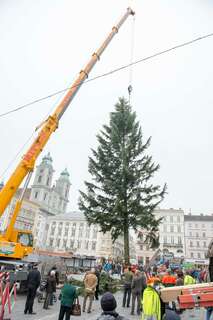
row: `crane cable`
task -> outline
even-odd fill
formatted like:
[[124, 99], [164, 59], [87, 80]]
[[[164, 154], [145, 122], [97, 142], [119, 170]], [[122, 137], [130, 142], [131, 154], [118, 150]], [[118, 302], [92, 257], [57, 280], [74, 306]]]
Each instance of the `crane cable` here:
[[135, 34], [135, 16], [134, 14], [132, 21], [131, 31], [130, 38], [130, 55], [129, 72], [129, 82], [128, 89], [129, 101], [129, 105], [131, 102], [131, 95], [133, 88], [132, 84], [133, 74], [133, 70], [134, 48], [135, 40], [134, 42]]
[[[138, 60], [134, 61], [130, 64], [129, 63], [114, 69], [91, 78], [84, 81], [83, 84], [85, 84], [96, 80], [113, 74], [121, 71], [125, 69], [130, 67], [157, 57], [178, 49], [192, 44], [199, 41], [203, 40], [207, 38], [213, 37], [213, 31], [212, 33], [206, 34], [185, 42], [176, 45], [167, 49], [160, 51], [157, 52], [145, 57]], [[8, 111], [5, 112], [0, 114], [0, 118], [4, 117], [8, 115], [21, 110], [37, 103], [48, 99], [52, 97], [66, 92], [66, 91], [71, 89], [79, 85], [77, 84], [74, 86], [68, 87], [54, 92], [40, 98], [38, 98], [30, 102], [23, 105], [14, 107]]]

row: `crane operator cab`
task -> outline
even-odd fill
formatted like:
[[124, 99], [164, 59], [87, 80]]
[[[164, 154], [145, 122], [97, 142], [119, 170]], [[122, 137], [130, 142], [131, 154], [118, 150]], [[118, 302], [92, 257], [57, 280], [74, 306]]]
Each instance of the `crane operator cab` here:
[[12, 233], [9, 241], [5, 239], [4, 235], [0, 235], [0, 257], [8, 258], [21, 259], [22, 259], [33, 251], [33, 239], [32, 232], [30, 231], [26, 231], [14, 229]]

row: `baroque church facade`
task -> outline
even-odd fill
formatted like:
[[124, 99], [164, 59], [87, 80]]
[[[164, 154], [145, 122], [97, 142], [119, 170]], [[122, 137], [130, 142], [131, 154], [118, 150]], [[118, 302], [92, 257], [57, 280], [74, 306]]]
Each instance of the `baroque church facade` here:
[[31, 191], [30, 200], [40, 205], [41, 208], [48, 213], [54, 215], [61, 214], [65, 214], [69, 200], [69, 195], [70, 185], [71, 185], [68, 171], [66, 169], [62, 171], [58, 179], [53, 183], [53, 177], [54, 171], [52, 162], [53, 162], [52, 158], [49, 153], [43, 157], [41, 163], [37, 166], [33, 183], [31, 187]]

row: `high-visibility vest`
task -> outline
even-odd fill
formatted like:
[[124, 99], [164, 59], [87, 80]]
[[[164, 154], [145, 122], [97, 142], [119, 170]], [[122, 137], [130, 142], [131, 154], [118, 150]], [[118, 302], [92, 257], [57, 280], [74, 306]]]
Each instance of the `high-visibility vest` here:
[[149, 286], [144, 290], [143, 295], [142, 301], [143, 311], [142, 320], [150, 319], [150, 318], [154, 320], [161, 320], [161, 304], [159, 295], [155, 289], [153, 287]]
[[189, 275], [185, 275], [184, 280], [184, 285], [188, 285], [195, 284], [196, 283], [194, 278], [193, 277]]

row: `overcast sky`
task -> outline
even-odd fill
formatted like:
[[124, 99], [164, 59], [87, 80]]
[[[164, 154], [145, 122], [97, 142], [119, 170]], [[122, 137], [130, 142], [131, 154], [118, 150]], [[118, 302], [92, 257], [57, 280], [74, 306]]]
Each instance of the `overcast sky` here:
[[[1, 104], [0, 113], [66, 87], [71, 84], [92, 54], [99, 46], [113, 26], [125, 12], [128, 6], [132, 5], [136, 12], [135, 21], [135, 36], [134, 61], [186, 41], [213, 32], [213, 2], [209, 0], [138, 0], [133, 1], [119, 0], [77, 0], [0, 0], [0, 37], [1, 41], [0, 60], [0, 98]], [[161, 168], [155, 180], [159, 184], [168, 183], [168, 194], [162, 204], [163, 208], [182, 208], [188, 213], [190, 209], [194, 213], [213, 213], [213, 203], [212, 199], [213, 189], [213, 126], [212, 122], [213, 108], [213, 65], [212, 61], [213, 51], [213, 37], [136, 65], [133, 71], [133, 85], [132, 105], [141, 124], [145, 139], [152, 135], [152, 142], [149, 152]], [[108, 123], [109, 115], [120, 96], [127, 96], [127, 89], [129, 82], [129, 70], [127, 69], [110, 76], [85, 84], [80, 90], [62, 119], [59, 128], [51, 138], [41, 156], [50, 151], [53, 158], [56, 178], [65, 167], [70, 171], [71, 185], [69, 210], [78, 209], [77, 202], [79, 195], [78, 190], [84, 188], [83, 181], [89, 179], [88, 170], [88, 158], [91, 148], [96, 148], [96, 135], [103, 124]], [[1, 154], [0, 161], [0, 174], [2, 179], [2, 174], [17, 153], [31, 136], [35, 128], [56, 105], [61, 98], [57, 96], [0, 119]], [[126, 64], [130, 63], [132, 17], [130, 17], [113, 40], [91, 74], [90, 78]], [[25, 146], [16, 160], [4, 176], [4, 182], [8, 178], [23, 153], [27, 150]]]

